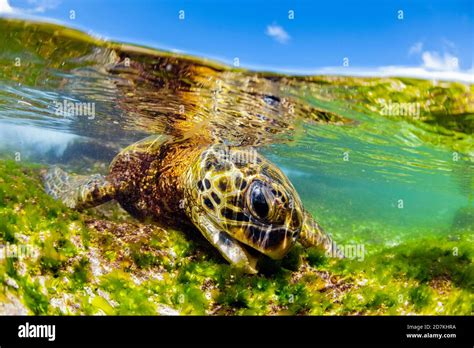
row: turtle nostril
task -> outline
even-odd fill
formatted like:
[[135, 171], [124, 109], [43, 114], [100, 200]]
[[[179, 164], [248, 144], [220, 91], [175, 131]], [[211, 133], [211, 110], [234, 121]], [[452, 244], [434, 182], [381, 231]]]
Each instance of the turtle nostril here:
[[297, 240], [301, 232], [301, 228], [293, 232], [293, 240]]

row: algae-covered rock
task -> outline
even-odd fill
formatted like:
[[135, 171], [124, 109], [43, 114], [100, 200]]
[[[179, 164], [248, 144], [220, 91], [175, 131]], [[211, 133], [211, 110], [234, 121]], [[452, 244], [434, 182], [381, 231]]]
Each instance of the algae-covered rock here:
[[160, 226], [136, 222], [113, 203], [81, 212], [70, 210], [44, 193], [40, 177], [40, 166], [0, 161], [0, 242], [2, 246], [0, 264], [0, 314], [71, 314], [112, 315], [116, 314], [177, 315], [195, 314], [238, 315], [421, 314], [472, 314], [473, 294], [472, 235], [459, 233], [456, 237], [419, 240], [384, 249], [361, 260], [353, 259], [335, 260], [314, 249], [305, 250], [298, 246], [281, 262], [263, 259], [260, 266], [262, 272], [257, 275], [243, 274], [229, 266], [207, 242], [194, 231], [176, 231]]

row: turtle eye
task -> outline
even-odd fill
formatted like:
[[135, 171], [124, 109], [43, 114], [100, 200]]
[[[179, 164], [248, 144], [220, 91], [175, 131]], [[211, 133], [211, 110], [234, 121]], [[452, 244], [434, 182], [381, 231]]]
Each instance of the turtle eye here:
[[267, 192], [266, 188], [263, 183], [259, 182], [255, 182], [252, 186], [250, 193], [249, 206], [251, 212], [256, 218], [261, 219], [266, 219], [269, 217], [271, 210], [271, 201], [269, 201], [269, 196]]

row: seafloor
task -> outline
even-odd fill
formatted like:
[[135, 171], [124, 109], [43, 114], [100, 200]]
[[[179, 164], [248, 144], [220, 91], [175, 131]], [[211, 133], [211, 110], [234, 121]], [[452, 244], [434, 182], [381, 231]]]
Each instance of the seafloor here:
[[118, 314], [122, 315], [137, 314], [292, 315], [458, 314], [469, 315], [473, 313], [473, 238], [471, 229], [473, 211], [463, 212], [458, 220], [457, 236], [417, 240], [392, 247], [366, 257], [364, 261], [330, 259], [318, 251], [297, 247], [281, 262], [262, 261], [259, 275], [244, 275], [233, 269], [199, 237], [134, 221], [119, 209], [115, 203], [83, 212], [70, 210], [44, 193], [40, 178], [41, 166], [0, 160], [0, 244], [6, 245], [0, 264], [0, 314]]

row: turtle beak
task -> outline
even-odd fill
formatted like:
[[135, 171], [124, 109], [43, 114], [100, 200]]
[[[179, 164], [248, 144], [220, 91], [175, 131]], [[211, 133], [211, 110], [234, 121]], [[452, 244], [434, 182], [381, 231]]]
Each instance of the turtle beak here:
[[284, 232], [278, 231], [274, 231], [271, 233], [285, 233], [285, 234], [280, 243], [275, 247], [266, 251], [265, 252], [266, 255], [275, 260], [279, 260], [283, 258], [288, 252], [294, 244], [295, 242], [294, 234], [291, 231], [287, 230]]

